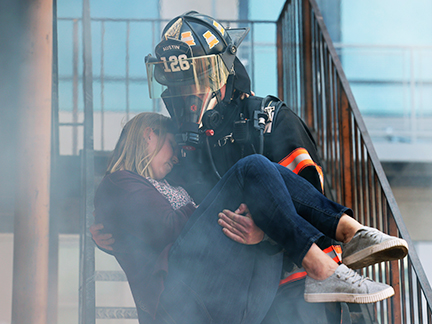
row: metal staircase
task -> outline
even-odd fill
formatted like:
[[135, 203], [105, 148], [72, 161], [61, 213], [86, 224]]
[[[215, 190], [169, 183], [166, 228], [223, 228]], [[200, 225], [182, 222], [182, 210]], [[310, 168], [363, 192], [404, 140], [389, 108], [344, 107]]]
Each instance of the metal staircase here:
[[[408, 242], [410, 249], [408, 257], [403, 260], [389, 262], [364, 269], [365, 274], [377, 280], [385, 282], [393, 286], [396, 292], [394, 298], [375, 304], [373, 317], [377, 323], [431, 323], [432, 291], [407, 230], [356, 103], [338, 57], [332, 43], [315, 0], [294, 0], [286, 2], [277, 22], [278, 38], [278, 95], [287, 102], [306, 122], [316, 137], [324, 163], [324, 170], [327, 181], [327, 194], [337, 201], [352, 208], [356, 216], [363, 224], [375, 227], [387, 233], [404, 238]], [[295, 68], [299, 63], [301, 68]]]

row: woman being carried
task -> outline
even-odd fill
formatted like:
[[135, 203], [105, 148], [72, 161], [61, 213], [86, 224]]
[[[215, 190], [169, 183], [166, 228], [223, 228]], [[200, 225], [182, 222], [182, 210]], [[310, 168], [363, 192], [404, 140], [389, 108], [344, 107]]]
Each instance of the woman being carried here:
[[[377, 302], [394, 295], [393, 288], [361, 276], [346, 266], [358, 268], [379, 262], [405, 257], [408, 247], [404, 240], [386, 235], [377, 230], [363, 226], [353, 219], [351, 210], [327, 199], [305, 180], [287, 169], [259, 155], [252, 155], [241, 160], [228, 171], [198, 208], [184, 189], [166, 178], [177, 162], [176, 147], [170, 118], [154, 113], [140, 113], [126, 124], [115, 148], [105, 176], [96, 192], [95, 201], [96, 223], [103, 223], [105, 232], [112, 233], [115, 239], [113, 253], [127, 276], [138, 311], [140, 323], [260, 323], [267, 312], [276, 293], [282, 269], [282, 249], [299, 267], [303, 266], [307, 272], [305, 299], [310, 302], [341, 301], [355, 303]], [[344, 264], [338, 265], [314, 244], [325, 235], [344, 243]], [[238, 213], [247, 213], [257, 227], [248, 241], [251, 245], [236, 243], [236, 217], [244, 217], [228, 212], [237, 208]], [[224, 228], [223, 232], [218, 225], [218, 214], [220, 223]]]

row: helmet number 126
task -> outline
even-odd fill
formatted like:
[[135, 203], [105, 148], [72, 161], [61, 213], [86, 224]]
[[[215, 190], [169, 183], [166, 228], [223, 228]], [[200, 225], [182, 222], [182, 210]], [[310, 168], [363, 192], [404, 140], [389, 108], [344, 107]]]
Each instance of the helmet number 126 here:
[[190, 65], [185, 54], [182, 54], [178, 56], [179, 57], [173, 55], [169, 57], [169, 65], [165, 57], [161, 57], [161, 61], [164, 63], [164, 71], [167, 72], [179, 72], [180, 70], [184, 71], [190, 69]]

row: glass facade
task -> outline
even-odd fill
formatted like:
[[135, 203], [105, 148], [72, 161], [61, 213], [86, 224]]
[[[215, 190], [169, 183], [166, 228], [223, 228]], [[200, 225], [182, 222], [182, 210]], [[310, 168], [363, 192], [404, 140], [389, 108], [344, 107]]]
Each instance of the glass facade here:
[[[432, 9], [432, 2], [425, 0], [417, 0], [409, 2], [373, 1], [369, 0], [355, 2], [343, 0], [335, 0], [327, 3], [323, 15], [327, 26], [339, 26], [340, 33], [330, 30], [331, 35], [357, 102], [382, 161], [402, 161], [423, 162], [432, 161], [432, 123], [432, 81], [431, 77], [432, 61], [432, 33], [427, 32], [432, 29], [429, 13]], [[395, 145], [399, 145], [399, 150], [406, 154], [397, 154]], [[318, 1], [321, 5], [326, 1]]]
[[[369, 130], [375, 140], [399, 144], [418, 142], [431, 143], [432, 89], [431, 74], [432, 36], [429, 15], [432, 5], [428, 0], [415, 0], [396, 4], [387, 0], [376, 1], [318, 0], [328, 28], [334, 41], [358, 104], [368, 124]], [[111, 0], [91, 0], [93, 69], [94, 82], [93, 87], [95, 118], [95, 150], [111, 150], [119, 135], [122, 124], [134, 114], [146, 110], [163, 111], [160, 102], [149, 100], [144, 56], [152, 52], [160, 37], [161, 23], [161, 0], [130, 0], [122, 2]], [[83, 100], [82, 92], [82, 29], [81, 25], [82, 1], [58, 0], [58, 53], [60, 128], [60, 155], [78, 155], [82, 145]], [[253, 89], [258, 96], [277, 95], [276, 46], [276, 22], [285, 0], [238, 0], [239, 25], [251, 27], [251, 32], [239, 48], [239, 55], [252, 77]], [[59, 323], [78, 323], [79, 240], [77, 234], [62, 234], [60, 238], [59, 255]], [[97, 306], [134, 306], [126, 282], [118, 283], [97, 283]], [[424, 197], [423, 201], [411, 201], [412, 188], [404, 190], [402, 186], [394, 191], [403, 214], [430, 210], [430, 192], [423, 188], [414, 190], [417, 197]], [[2, 257], [11, 267], [5, 267], [4, 277], [12, 277], [12, 236], [5, 234], [0, 237]], [[426, 229], [418, 244], [420, 255], [426, 257], [430, 252], [426, 222], [419, 218], [406, 221]], [[111, 257], [97, 250], [96, 265], [98, 270], [119, 270], [116, 261]], [[5, 300], [0, 312], [10, 314], [10, 300]], [[183, 12], [195, 8], [193, 0], [189, 9], [185, 1]], [[219, 2], [213, 0], [211, 5], [216, 13]], [[115, 322], [137, 323], [136, 319]], [[112, 320], [98, 320], [99, 324], [112, 322]], [[8, 316], [2, 316], [0, 321], [9, 321]], [[217, 19], [224, 19], [229, 16], [221, 16]], [[424, 156], [427, 151], [420, 151]]]

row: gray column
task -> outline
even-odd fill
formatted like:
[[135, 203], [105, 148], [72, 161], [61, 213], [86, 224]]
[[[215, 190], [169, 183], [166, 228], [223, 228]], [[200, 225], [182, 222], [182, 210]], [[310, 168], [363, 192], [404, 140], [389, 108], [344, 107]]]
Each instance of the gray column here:
[[45, 324], [47, 320], [49, 224], [49, 209], [51, 110], [52, 82], [52, 0], [15, 0], [14, 6], [19, 9], [15, 12], [18, 23], [14, 27], [21, 28], [16, 38], [19, 45], [15, 54], [18, 58], [17, 99], [16, 113], [18, 117], [17, 127], [16, 166], [16, 183], [14, 227], [13, 297], [12, 295], [12, 323], [19, 324]]

